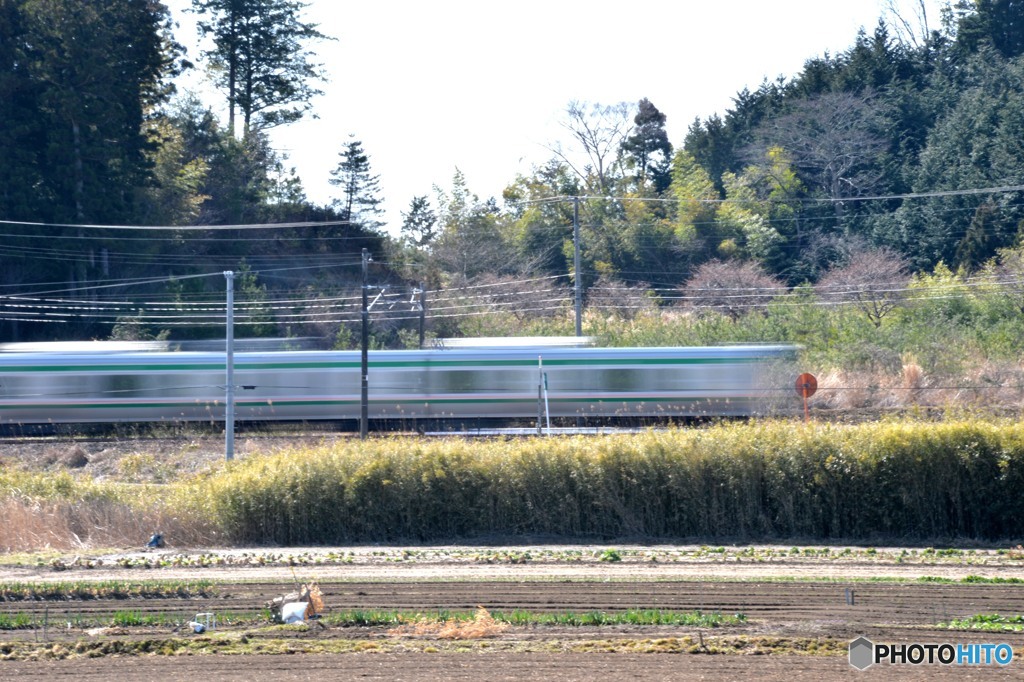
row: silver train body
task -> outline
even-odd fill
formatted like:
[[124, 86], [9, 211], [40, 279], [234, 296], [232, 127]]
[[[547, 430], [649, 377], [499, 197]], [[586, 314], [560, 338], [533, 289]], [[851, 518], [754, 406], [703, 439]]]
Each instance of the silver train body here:
[[[558, 348], [462, 349], [369, 352], [369, 418], [376, 420], [536, 419], [544, 403], [551, 418], [677, 417], [759, 415], [778, 409], [781, 386], [790, 386], [795, 350], [791, 345], [663, 348]], [[74, 351], [50, 352], [0, 352], [0, 424], [24, 424], [223, 421], [225, 417], [225, 353], [200, 352]], [[235, 415], [238, 421], [359, 419], [361, 406], [361, 359], [359, 351], [238, 352], [234, 356]]]

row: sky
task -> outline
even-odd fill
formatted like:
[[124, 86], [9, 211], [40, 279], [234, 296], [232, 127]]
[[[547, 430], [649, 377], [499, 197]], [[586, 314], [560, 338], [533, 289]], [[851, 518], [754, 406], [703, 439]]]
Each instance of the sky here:
[[[327, 182], [350, 135], [360, 140], [380, 183], [389, 232], [396, 233], [414, 195], [434, 196], [434, 186], [449, 190], [457, 168], [465, 175], [469, 189], [483, 199], [499, 196], [506, 185], [550, 159], [554, 144], [570, 145], [565, 112], [570, 100], [611, 104], [649, 99], [667, 118], [666, 126], [671, 144], [680, 147], [691, 122], [729, 110], [734, 96], [744, 88], [756, 89], [765, 78], [794, 77], [808, 59], [845, 50], [852, 45], [860, 27], [871, 33], [885, 11], [886, 0], [656, 0], [640, 3], [600, 0], [520, 0], [512, 4], [477, 0], [309, 0], [303, 17], [337, 40], [311, 44], [329, 80], [319, 87], [326, 93], [312, 100], [314, 117], [270, 131], [272, 144], [298, 172], [309, 200], [322, 204], [341, 195]], [[165, 0], [179, 24], [176, 35], [194, 61], [199, 58], [194, 15], [184, 12], [192, 0]], [[224, 111], [223, 98], [200, 72], [179, 85], [198, 94], [217, 111]], [[929, 25], [939, 27], [939, 0], [926, 0]], [[902, 15], [913, 18], [919, 0], [894, 0]]]

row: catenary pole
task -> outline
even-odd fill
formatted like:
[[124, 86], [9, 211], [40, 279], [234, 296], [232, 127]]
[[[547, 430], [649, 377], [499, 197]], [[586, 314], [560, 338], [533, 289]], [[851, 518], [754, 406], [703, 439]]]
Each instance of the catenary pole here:
[[577, 337], [582, 337], [582, 291], [580, 242], [579, 219], [579, 197], [574, 195], [573, 216], [574, 267], [575, 293], [575, 332]]
[[360, 414], [360, 439], [366, 439], [368, 434], [368, 351], [369, 339], [368, 282], [368, 264], [372, 259], [367, 248], [362, 248], [362, 296], [361, 319], [361, 391]]
[[226, 357], [225, 416], [225, 460], [232, 461], [234, 454], [235, 401], [234, 392], [234, 315], [233, 311], [234, 297], [234, 271], [223, 271], [226, 280]]
[[425, 328], [426, 306], [426, 292], [424, 282], [419, 282], [419, 316], [418, 335], [419, 349], [422, 350], [425, 342]]

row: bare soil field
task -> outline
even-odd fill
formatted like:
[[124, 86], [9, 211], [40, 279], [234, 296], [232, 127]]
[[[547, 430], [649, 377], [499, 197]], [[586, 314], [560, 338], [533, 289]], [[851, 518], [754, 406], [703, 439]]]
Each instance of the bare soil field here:
[[[1020, 679], [1024, 674], [1024, 636], [1019, 632], [952, 631], [939, 624], [976, 614], [1024, 614], [1024, 555], [992, 549], [928, 554], [892, 548], [856, 551], [817, 548], [638, 546], [616, 548], [616, 561], [604, 561], [608, 548], [551, 545], [514, 547], [340, 548], [126, 552], [43, 560], [12, 559], [0, 567], [0, 582], [5, 588], [0, 615], [29, 614], [32, 626], [0, 630], [0, 679], [358, 679], [420, 680], [621, 679]], [[326, 623], [332, 613], [360, 611], [471, 612], [481, 606], [496, 614], [619, 613], [634, 610], [743, 614], [742, 622], [714, 627], [670, 625], [513, 625], [484, 636], [456, 639], [398, 632], [390, 625], [276, 625], [233, 619], [233, 614], [257, 613], [267, 601], [315, 579], [323, 592]], [[1015, 658], [1008, 666], [875, 666], [860, 673], [847, 660], [847, 643], [862, 634], [875, 642], [972, 643], [1005, 642], [1014, 646]], [[204, 588], [178, 595], [111, 597], [79, 593], [65, 600], [18, 597], [16, 586], [101, 585], [200, 580]], [[201, 612], [219, 614], [219, 626], [198, 635], [184, 624]], [[94, 627], [126, 612], [160, 621], [152, 624]]]
[[308, 680], [376, 680], [401, 682], [450, 680], [507, 682], [517, 680], [585, 682], [604, 679], [625, 680], [786, 680], [796, 682], [816, 682], [830, 680], [1020, 680], [1019, 672], [1008, 668], [991, 670], [938, 669], [932, 666], [896, 670], [890, 667], [873, 667], [861, 672], [849, 666], [844, 658], [797, 656], [683, 656], [672, 654], [565, 653], [462, 653], [454, 655], [410, 651], [394, 654], [309, 655], [297, 656], [221, 656], [106, 658], [84, 661], [62, 661], [29, 664], [0, 662], [0, 675], [13, 680], [79, 680], [83, 681], [138, 680], [214, 680], [247, 681], [265, 679], [289, 681]]

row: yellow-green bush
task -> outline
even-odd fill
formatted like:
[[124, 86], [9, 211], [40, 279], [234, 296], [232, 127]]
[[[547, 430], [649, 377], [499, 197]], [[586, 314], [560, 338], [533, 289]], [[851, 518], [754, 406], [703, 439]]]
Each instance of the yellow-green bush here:
[[505, 441], [386, 439], [347, 443], [240, 461], [202, 484], [203, 505], [232, 540], [243, 543], [318, 544], [372, 541], [421, 541], [486, 536], [636, 537], [657, 538], [772, 538], [845, 539], [1020, 538], [1024, 533], [1024, 426], [965, 422], [822, 426], [775, 422], [591, 438], [577, 437]]

